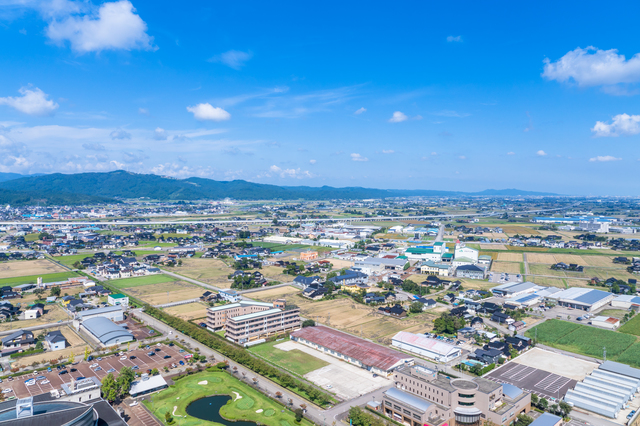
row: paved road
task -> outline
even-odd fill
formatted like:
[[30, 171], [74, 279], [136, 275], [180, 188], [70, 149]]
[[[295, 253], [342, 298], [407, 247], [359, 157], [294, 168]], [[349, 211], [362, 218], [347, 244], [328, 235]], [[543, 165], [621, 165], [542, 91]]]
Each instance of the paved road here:
[[445, 225], [441, 224], [437, 235], [435, 239], [435, 242], [442, 242], [443, 240], [444, 230], [444, 226]]
[[525, 274], [528, 275], [530, 274], [528, 261], [527, 257], [527, 253], [523, 253], [523, 258], [525, 270]]
[[316, 406], [265, 378], [228, 359], [219, 353], [172, 328], [160, 321], [139, 310], [135, 310], [135, 315], [154, 328], [166, 334], [169, 338], [178, 339], [183, 339], [187, 342], [194, 348], [199, 348], [200, 353], [209, 357], [213, 357], [221, 361], [228, 360], [230, 371], [234, 371], [233, 368], [237, 367], [236, 377], [247, 382], [252, 382], [252, 378], [258, 378], [257, 385], [260, 391], [270, 396], [275, 395], [277, 391], [282, 393], [281, 401], [285, 403], [291, 399], [293, 403], [293, 407], [298, 407], [302, 404], [307, 405], [307, 412], [306, 416], [317, 424], [320, 424], [324, 410]]

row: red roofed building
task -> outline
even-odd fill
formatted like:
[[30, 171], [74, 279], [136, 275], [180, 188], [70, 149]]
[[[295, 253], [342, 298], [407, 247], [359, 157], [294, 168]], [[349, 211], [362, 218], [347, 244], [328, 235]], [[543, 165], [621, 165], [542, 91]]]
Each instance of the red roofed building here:
[[377, 374], [386, 376], [390, 375], [393, 369], [402, 365], [414, 365], [414, 358], [405, 354], [330, 328], [322, 326], [311, 326], [291, 333], [291, 339], [338, 358]]

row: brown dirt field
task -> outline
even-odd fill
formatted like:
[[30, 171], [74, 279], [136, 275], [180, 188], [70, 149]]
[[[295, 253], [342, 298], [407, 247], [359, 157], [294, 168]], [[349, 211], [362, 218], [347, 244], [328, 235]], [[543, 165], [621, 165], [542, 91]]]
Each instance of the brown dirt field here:
[[206, 304], [199, 302], [195, 302], [197, 303], [192, 303], [164, 308], [163, 310], [170, 314], [178, 317], [188, 321], [192, 319], [206, 317], [206, 311], [208, 306]]
[[156, 305], [195, 298], [201, 296], [204, 291], [203, 288], [184, 282], [177, 281], [173, 282], [145, 286], [141, 286], [129, 288], [125, 288], [124, 291], [152, 305]]
[[505, 245], [501, 244], [480, 244], [480, 249], [487, 250], [507, 250], [507, 248]]
[[530, 263], [536, 263], [553, 264], [558, 263], [555, 259], [554, 255], [550, 254], [540, 253], [527, 253], [527, 261]]
[[45, 308], [45, 314], [36, 319], [28, 320], [22, 320], [0, 323], [0, 331], [14, 330], [22, 328], [30, 327], [44, 324], [55, 323], [59, 321], [65, 321], [71, 319], [67, 313], [60, 307], [56, 305], [47, 305]]
[[228, 267], [222, 260], [216, 259], [204, 259], [199, 258], [195, 259], [183, 259], [183, 266], [174, 268], [176, 273], [197, 280], [213, 285], [220, 288], [230, 288], [232, 282], [226, 277], [230, 274], [234, 272], [233, 268]]
[[288, 275], [282, 273], [283, 269], [273, 266], [270, 266], [263, 268], [259, 271], [267, 278], [279, 281], [285, 283], [293, 281], [294, 276]]
[[488, 290], [491, 288], [495, 287], [499, 284], [486, 281], [475, 280], [465, 279], [461, 279], [463, 287], [466, 289]]
[[520, 253], [499, 253], [498, 256], [497, 260], [499, 261], [512, 262], [523, 262], [523, 255]]
[[512, 262], [502, 262], [496, 261], [492, 263], [491, 271], [496, 272], [504, 272], [512, 274], [520, 274], [520, 263]]
[[597, 287], [589, 286], [589, 281], [587, 280], [581, 280], [573, 278], [567, 278], [566, 281], [568, 286], [571, 287], [584, 287], [595, 288]]
[[353, 262], [345, 260], [339, 259], [330, 258], [329, 260], [333, 266], [333, 269], [336, 269], [349, 268], [353, 266]]
[[247, 297], [260, 301], [271, 302], [279, 298], [286, 298], [293, 295], [301, 292], [301, 289], [291, 286], [285, 286], [277, 288], [265, 290], [257, 292], [248, 293]]
[[561, 254], [554, 254], [554, 256], [557, 262], [563, 262], [567, 264], [575, 263], [576, 264], [580, 265], [585, 266], [585, 262], [584, 258], [579, 255]]
[[507, 235], [510, 236], [517, 234], [524, 235], [541, 235], [540, 232], [532, 228], [526, 226], [508, 225], [503, 225], [505, 226], [500, 226]]
[[613, 264], [613, 258], [608, 256], [603, 256], [585, 255], [583, 258], [586, 265], [590, 266], [599, 267], [608, 267], [625, 269], [627, 265]]
[[15, 261], [3, 263], [0, 263], [0, 278], [6, 278], [17, 277], [64, 272], [67, 270], [47, 260], [42, 260], [20, 261]]

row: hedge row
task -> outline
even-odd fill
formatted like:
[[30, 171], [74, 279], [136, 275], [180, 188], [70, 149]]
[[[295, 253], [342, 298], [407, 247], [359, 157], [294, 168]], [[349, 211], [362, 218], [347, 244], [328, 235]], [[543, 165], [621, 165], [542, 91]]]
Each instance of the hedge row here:
[[319, 406], [324, 406], [333, 400], [331, 396], [296, 379], [292, 376], [272, 366], [266, 362], [253, 356], [243, 348], [230, 343], [223, 338], [196, 325], [173, 316], [153, 307], [147, 306], [145, 312], [204, 345], [213, 349], [228, 358], [244, 366], [260, 375], [267, 377], [277, 382], [282, 386], [304, 396]]

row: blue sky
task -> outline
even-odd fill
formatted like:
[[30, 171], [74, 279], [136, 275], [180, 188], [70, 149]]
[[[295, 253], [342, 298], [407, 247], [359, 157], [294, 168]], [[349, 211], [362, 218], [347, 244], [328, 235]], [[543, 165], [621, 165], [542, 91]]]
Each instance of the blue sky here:
[[611, 9], [595, 2], [540, 2], [530, 6], [515, 2], [430, 4], [425, 2], [326, 2], [306, 5], [299, 2], [190, 2], [177, 7], [173, 1], [126, 1], [96, 2], [0, 0], [0, 172], [32, 173], [109, 171], [119, 169], [179, 177], [199, 176], [222, 180], [238, 179], [283, 185], [344, 186], [475, 191], [490, 188], [515, 188], [581, 195], [640, 195], [635, 176], [640, 154], [635, 147], [640, 137], [640, 45], [635, 28], [640, 4], [626, 1]]

